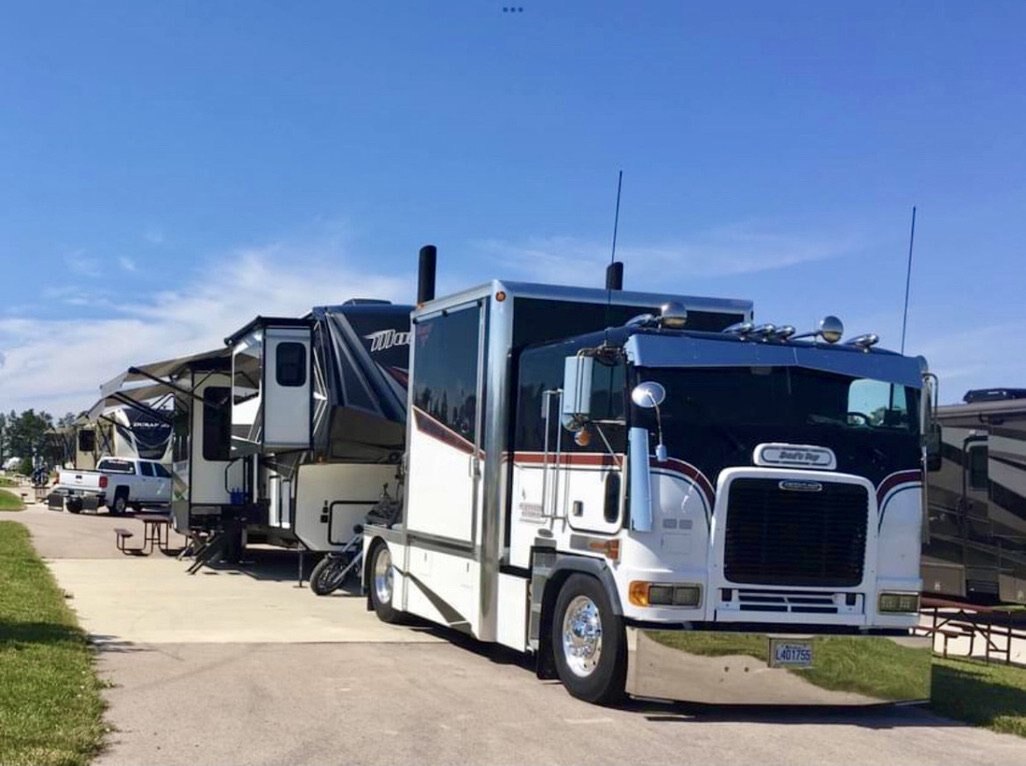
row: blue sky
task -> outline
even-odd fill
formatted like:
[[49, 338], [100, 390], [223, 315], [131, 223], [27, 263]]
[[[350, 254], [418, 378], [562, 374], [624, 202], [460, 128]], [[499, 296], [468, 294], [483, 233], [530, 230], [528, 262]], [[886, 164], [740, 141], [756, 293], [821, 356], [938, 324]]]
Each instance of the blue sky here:
[[0, 409], [78, 410], [90, 406], [99, 383], [130, 365], [208, 348], [255, 314], [299, 314], [312, 305], [364, 294], [412, 300], [416, 250], [427, 241], [440, 246], [440, 287], [451, 290], [497, 276], [598, 285], [608, 258], [617, 170], [625, 170], [619, 246], [629, 287], [754, 299], [758, 319], [806, 326], [827, 312], [839, 314], [852, 332], [875, 330], [889, 347], [898, 347], [910, 211], [919, 206], [908, 351], [928, 355], [950, 402], [971, 387], [1026, 384], [1018, 329], [1026, 270], [1026, 58], [1021, 54], [1026, 3], [519, 2], [523, 13], [504, 13], [500, 2], [335, 2], [24, 3], [7, 8], [0, 28], [0, 260], [6, 292], [0, 315]]

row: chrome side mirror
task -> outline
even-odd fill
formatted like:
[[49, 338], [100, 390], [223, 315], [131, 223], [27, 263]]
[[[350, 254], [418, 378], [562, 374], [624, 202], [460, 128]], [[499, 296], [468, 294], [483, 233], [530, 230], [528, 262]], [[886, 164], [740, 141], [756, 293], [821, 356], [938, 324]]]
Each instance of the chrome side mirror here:
[[647, 409], [657, 409], [665, 399], [666, 393], [665, 387], [661, 384], [655, 381], [645, 381], [634, 387], [631, 394], [631, 398], [635, 405]]
[[655, 409], [658, 433], [658, 441], [655, 452], [656, 460], [661, 463], [666, 462], [668, 458], [668, 452], [663, 440], [663, 436], [661, 424], [661, 415], [659, 406], [665, 400], [666, 390], [663, 385], [655, 381], [645, 381], [634, 387], [631, 393], [631, 399], [636, 406], [646, 409]]
[[578, 356], [565, 357], [562, 402], [562, 413], [565, 422], [568, 418], [582, 423], [590, 416], [594, 359], [590, 357]]

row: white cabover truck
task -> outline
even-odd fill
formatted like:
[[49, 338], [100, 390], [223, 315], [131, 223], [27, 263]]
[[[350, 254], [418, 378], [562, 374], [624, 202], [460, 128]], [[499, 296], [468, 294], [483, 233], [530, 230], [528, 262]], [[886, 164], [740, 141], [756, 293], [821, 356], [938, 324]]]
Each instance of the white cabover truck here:
[[831, 316], [816, 332], [799, 335], [791, 327], [753, 326], [749, 302], [494, 281], [443, 299], [422, 295], [414, 316], [403, 520], [389, 527], [366, 525], [364, 578], [370, 607], [386, 622], [411, 614], [535, 655], [539, 677], [558, 677], [574, 697], [605, 704], [623, 695], [735, 703], [854, 704], [929, 698], [931, 641], [913, 636], [919, 607], [925, 402], [925, 362], [875, 348], [871, 334], [841, 344], [841, 323]]

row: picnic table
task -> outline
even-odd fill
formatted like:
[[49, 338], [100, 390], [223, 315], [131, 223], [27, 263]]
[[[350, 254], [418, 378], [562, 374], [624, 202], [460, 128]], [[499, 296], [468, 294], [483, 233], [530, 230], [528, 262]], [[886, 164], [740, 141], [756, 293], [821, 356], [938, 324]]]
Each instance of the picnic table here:
[[115, 528], [117, 549], [126, 554], [145, 555], [152, 553], [155, 547], [163, 553], [169, 553], [169, 536], [170, 518], [168, 514], [154, 513], [141, 513], [135, 515], [135, 518], [143, 523], [143, 533], [142, 544], [137, 547], [129, 547], [126, 541], [134, 536], [134, 532], [125, 528]]
[[931, 636], [943, 636], [943, 656], [947, 657], [949, 639], [954, 638], [969, 638], [969, 656], [973, 656], [978, 635], [983, 640], [985, 662], [990, 662], [992, 653], [999, 656], [1003, 655], [1005, 664], [1011, 664], [1013, 640], [1026, 640], [1026, 631], [1014, 627], [1010, 622], [1011, 610], [998, 606], [994, 607], [935, 597], [923, 597], [921, 601], [921, 611], [932, 615], [931, 626], [920, 628]]

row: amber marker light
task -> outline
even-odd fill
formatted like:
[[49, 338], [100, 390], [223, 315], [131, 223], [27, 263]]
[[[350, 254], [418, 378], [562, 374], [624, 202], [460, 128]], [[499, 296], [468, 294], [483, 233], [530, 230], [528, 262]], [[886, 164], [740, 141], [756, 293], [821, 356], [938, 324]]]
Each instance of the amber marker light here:
[[648, 593], [650, 583], [643, 581], [631, 581], [629, 584], [629, 600], [633, 605], [638, 606], [645, 607], [649, 606]]
[[620, 542], [617, 538], [612, 540], [591, 542], [588, 547], [592, 550], [601, 553], [611, 560], [618, 560], [620, 555]]
[[507, 296], [506, 291], [498, 291], [495, 295], [495, 299], [499, 302], [504, 302]]

